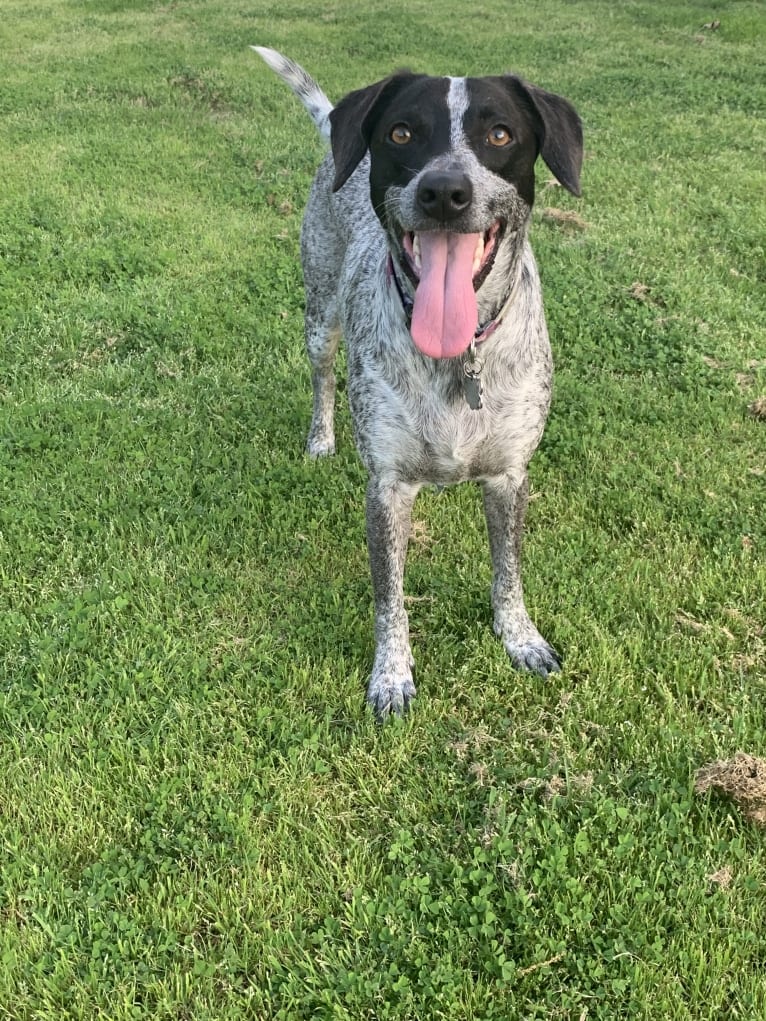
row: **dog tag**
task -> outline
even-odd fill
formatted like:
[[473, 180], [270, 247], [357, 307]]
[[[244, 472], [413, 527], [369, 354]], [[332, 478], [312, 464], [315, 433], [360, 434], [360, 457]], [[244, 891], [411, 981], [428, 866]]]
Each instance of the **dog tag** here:
[[469, 369], [465, 366], [463, 383], [465, 399], [472, 410], [478, 410], [482, 408], [482, 393], [483, 391], [479, 372]]

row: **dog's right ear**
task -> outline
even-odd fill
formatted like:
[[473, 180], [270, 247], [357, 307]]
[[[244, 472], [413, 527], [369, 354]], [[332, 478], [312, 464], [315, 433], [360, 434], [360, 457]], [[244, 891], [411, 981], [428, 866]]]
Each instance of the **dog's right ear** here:
[[331, 131], [331, 144], [336, 172], [332, 189], [334, 193], [344, 185], [363, 158], [368, 148], [377, 110], [383, 100], [392, 96], [406, 82], [416, 77], [408, 72], [400, 72], [365, 88], [351, 92], [340, 101], [330, 113]]

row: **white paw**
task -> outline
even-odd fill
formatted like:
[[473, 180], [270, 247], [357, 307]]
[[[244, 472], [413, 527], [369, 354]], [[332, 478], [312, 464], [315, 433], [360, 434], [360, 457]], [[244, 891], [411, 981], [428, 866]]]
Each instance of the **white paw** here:
[[382, 721], [392, 714], [401, 716], [407, 709], [411, 700], [417, 694], [410, 669], [406, 669], [394, 672], [380, 669], [374, 669], [367, 690], [367, 702], [371, 707], [378, 721]]
[[307, 441], [306, 450], [309, 456], [313, 459], [333, 455], [335, 452], [335, 443], [334, 436], [325, 436], [327, 435], [315, 436], [310, 434]]
[[551, 673], [560, 671], [561, 665], [557, 653], [539, 634], [536, 639], [519, 642], [504, 641], [505, 648], [515, 668], [539, 674], [543, 677], [547, 677]]

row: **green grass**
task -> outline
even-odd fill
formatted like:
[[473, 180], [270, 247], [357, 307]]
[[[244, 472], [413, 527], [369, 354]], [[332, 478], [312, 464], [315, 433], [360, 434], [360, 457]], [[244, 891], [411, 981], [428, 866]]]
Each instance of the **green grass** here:
[[[759, 3], [548, 1], [534, 4], [400, 0], [381, 9], [343, 3], [127, 2], [5, 0], [1, 17], [0, 170], [0, 1019], [477, 1019], [759, 1019], [766, 1015], [764, 835], [729, 803], [693, 794], [694, 769], [711, 759], [766, 749], [766, 425], [747, 410], [766, 390], [765, 12]], [[334, 98], [401, 65], [435, 73], [517, 72], [572, 99], [584, 117], [587, 153], [581, 201], [549, 187], [542, 167], [533, 230], [557, 364], [554, 410], [531, 472], [533, 491], [525, 549], [527, 605], [544, 634], [566, 655], [563, 673], [547, 681], [514, 674], [490, 629], [488, 556], [479, 499], [470, 486], [420, 497], [406, 579], [420, 692], [408, 719], [378, 729], [362, 704], [373, 647], [363, 519], [364, 474], [353, 451], [347, 406], [341, 393], [338, 456], [314, 465], [302, 455], [310, 408], [297, 248], [300, 214], [322, 147], [302, 109], [246, 45], [260, 41], [302, 61]], [[562, 226], [544, 208], [578, 212], [586, 228]], [[729, 885], [708, 878], [729, 869]]]

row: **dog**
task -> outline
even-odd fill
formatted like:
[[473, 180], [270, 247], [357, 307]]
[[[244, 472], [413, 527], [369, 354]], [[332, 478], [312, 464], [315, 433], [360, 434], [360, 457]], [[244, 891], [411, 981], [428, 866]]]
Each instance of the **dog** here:
[[552, 359], [537, 268], [527, 237], [534, 196], [534, 165], [539, 154], [562, 187], [579, 197], [584, 138], [580, 118], [570, 102], [510, 74], [486, 77], [434, 77], [402, 71], [347, 95], [334, 107], [316, 82], [298, 64], [267, 47], [252, 47], [299, 97], [331, 149], [314, 178], [300, 236], [306, 299], [305, 338], [312, 373], [313, 413], [306, 449], [313, 458], [334, 454], [334, 360], [341, 333], [347, 345], [349, 398], [356, 446], [369, 475], [366, 497], [366, 527], [374, 605], [375, 655], [366, 699], [379, 719], [404, 712], [415, 694], [414, 669], [403, 592], [403, 576], [413, 502], [423, 484], [448, 485], [473, 479], [482, 486], [493, 573], [491, 596], [495, 628], [515, 668], [545, 676], [560, 669], [559, 656], [534, 626], [525, 608], [520, 573], [522, 530], [528, 499], [527, 465], [542, 435], [551, 397]]

